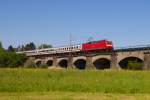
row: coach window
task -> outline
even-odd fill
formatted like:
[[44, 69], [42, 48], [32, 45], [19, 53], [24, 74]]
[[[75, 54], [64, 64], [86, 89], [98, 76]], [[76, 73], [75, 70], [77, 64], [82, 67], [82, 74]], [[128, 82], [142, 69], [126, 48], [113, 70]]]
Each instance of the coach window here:
[[79, 46], [79, 50], [81, 47], [82, 46]]

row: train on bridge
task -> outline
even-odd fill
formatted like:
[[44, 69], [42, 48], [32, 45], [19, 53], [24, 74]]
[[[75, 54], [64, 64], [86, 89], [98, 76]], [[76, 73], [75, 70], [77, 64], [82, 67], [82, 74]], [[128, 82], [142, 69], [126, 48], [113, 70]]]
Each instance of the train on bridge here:
[[150, 45], [133, 46], [122, 48], [114, 48], [112, 41], [106, 40], [100, 40], [98, 41], [91, 41], [86, 43], [75, 45], [64, 46], [60, 47], [52, 48], [38, 49], [34, 50], [17, 52], [18, 53], [24, 53], [30, 58], [31, 56], [31, 61], [32, 59], [38, 68], [41, 64], [45, 64], [49, 66], [67, 68], [75, 68], [75, 67], [80, 69], [91, 68], [91, 69], [95, 68], [99, 69], [112, 68], [120, 69], [120, 68], [124, 69], [128, 69], [128, 62], [138, 63], [138, 67], [134, 67], [137, 69], [150, 69]]
[[55, 48], [49, 48], [36, 50], [26, 51], [21, 52], [21, 53], [25, 53], [29, 55], [42, 54], [50, 54], [61, 53], [76, 52], [84, 51], [97, 50], [113, 50], [113, 45], [112, 41], [104, 40], [100, 40], [98, 41], [91, 41], [86, 43], [75, 45], [64, 46]]

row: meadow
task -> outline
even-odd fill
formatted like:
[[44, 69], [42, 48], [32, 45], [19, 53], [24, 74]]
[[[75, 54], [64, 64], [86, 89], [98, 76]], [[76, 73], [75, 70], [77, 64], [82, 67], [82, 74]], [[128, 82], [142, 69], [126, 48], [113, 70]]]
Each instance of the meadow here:
[[[74, 100], [73, 97], [76, 98], [81, 96], [81, 98], [87, 97], [89, 97], [84, 100], [86, 100], [93, 97], [93, 96], [98, 98], [101, 97], [107, 98], [111, 97], [115, 99], [116, 98], [124, 97], [121, 95], [124, 94], [126, 98], [127, 97], [131, 97], [144, 98], [150, 98], [149, 94], [150, 92], [150, 72], [148, 71], [136, 71], [114, 70], [61, 70], [55, 69], [51, 70], [47, 69], [12, 69], [6, 68], [8, 69], [0, 69], [0, 100], [1, 98], [10, 97], [18, 97], [19, 95], [24, 96], [21, 98], [29, 97], [33, 95], [32, 97], [44, 96], [53, 95], [50, 97], [58, 97], [58, 100], [60, 96], [61, 97], [65, 96], [64, 99], [67, 100], [73, 99]], [[28, 94], [26, 95], [20, 95], [22, 94]], [[67, 97], [69, 98], [71, 99], [67, 99]], [[36, 96], [34, 95], [39, 94]], [[15, 100], [18, 98], [14, 99]]]

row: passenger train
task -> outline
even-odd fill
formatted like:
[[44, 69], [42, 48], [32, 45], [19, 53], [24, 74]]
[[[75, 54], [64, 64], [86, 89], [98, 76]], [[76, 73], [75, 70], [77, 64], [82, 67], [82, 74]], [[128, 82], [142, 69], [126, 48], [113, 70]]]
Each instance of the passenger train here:
[[36, 50], [26, 51], [22, 52], [25, 53], [29, 55], [40, 54], [51, 54], [60, 53], [75, 52], [85, 51], [94, 50], [108, 50], [106, 49], [110, 50], [113, 50], [113, 46], [112, 41], [104, 40], [101, 40], [97, 41], [92, 41], [85, 43], [77, 45], [63, 46], [64, 47], [50, 48]]

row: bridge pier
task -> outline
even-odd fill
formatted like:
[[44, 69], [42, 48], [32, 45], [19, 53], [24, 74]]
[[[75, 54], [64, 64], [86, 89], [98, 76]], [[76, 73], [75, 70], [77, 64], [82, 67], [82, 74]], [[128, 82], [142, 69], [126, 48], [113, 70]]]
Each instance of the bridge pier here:
[[144, 52], [144, 65], [143, 70], [150, 70], [150, 52], [146, 52], [145, 54]]
[[55, 55], [53, 58], [53, 67], [58, 67], [57, 58]]
[[113, 53], [112, 55], [111, 53], [111, 61], [110, 68], [113, 69], [119, 69], [119, 66], [117, 60], [117, 54]]
[[86, 56], [86, 69], [94, 69], [95, 68], [92, 61], [92, 56]]
[[73, 69], [74, 68], [73, 63], [73, 56], [69, 56], [68, 58], [68, 62], [67, 69]]

